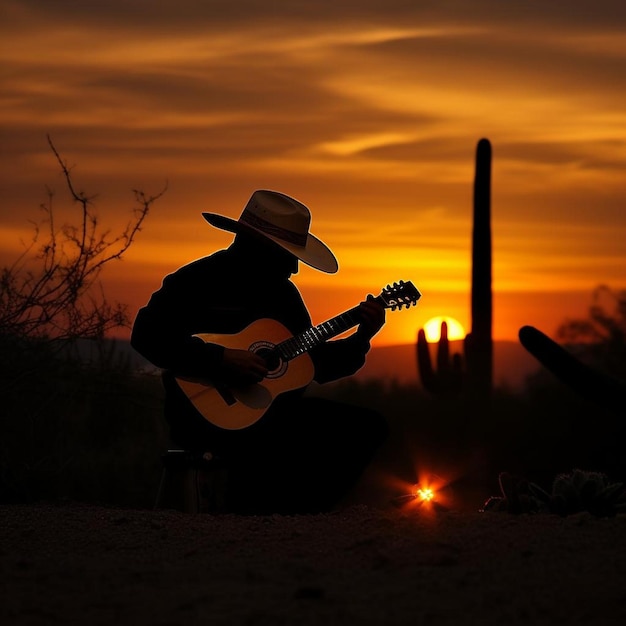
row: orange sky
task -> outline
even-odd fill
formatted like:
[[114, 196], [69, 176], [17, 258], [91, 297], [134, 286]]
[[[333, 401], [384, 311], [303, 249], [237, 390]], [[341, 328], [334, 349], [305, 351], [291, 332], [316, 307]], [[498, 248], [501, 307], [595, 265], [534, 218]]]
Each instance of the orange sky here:
[[340, 260], [340, 272], [332, 277], [304, 267], [296, 278], [316, 323], [339, 313], [392, 280], [412, 280], [424, 294], [418, 307], [390, 315], [378, 345], [414, 341], [417, 330], [432, 316], [449, 315], [469, 327], [472, 181], [475, 145], [482, 136], [491, 139], [494, 154], [492, 194], [494, 325], [495, 339], [515, 339], [520, 325], [532, 323], [551, 335], [566, 317], [585, 315], [595, 285], [626, 288], [626, 221], [624, 217], [626, 149], [626, 6], [622, 0], [589, 2], [445, 1], [434, 3], [387, 1], [289, 3], [277, 10], [257, 0], [152, 3], [146, 1], [94, 3], [0, 0], [2, 166], [0, 170], [0, 261], [4, 265], [18, 254], [50, 186], [56, 190], [55, 207], [68, 220], [71, 208], [46, 133], [71, 165], [77, 187], [93, 195], [103, 224], [114, 228], [124, 223], [133, 204], [132, 187], [156, 194], [167, 181], [168, 187], [124, 261], [108, 269], [102, 278], [108, 296], [129, 304], [132, 315], [159, 285], [162, 276], [184, 263], [229, 244], [231, 237], [207, 225], [199, 214], [205, 209], [237, 217], [254, 188], [278, 189], [303, 201], [313, 212], [312, 230], [332, 248]]

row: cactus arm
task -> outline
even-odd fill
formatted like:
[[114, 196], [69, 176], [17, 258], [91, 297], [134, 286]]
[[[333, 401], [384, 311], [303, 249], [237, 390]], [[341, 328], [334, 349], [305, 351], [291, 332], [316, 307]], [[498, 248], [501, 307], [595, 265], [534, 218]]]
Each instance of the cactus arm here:
[[440, 338], [438, 343], [437, 356], [437, 364], [439, 372], [446, 372], [450, 370], [450, 349], [449, 344], [447, 323], [444, 320], [441, 324]]
[[520, 329], [518, 334], [521, 345], [561, 381], [584, 397], [607, 409], [623, 414], [626, 401], [626, 384], [598, 371], [582, 362], [542, 332], [532, 326], [527, 325]]
[[437, 389], [435, 372], [431, 361], [429, 345], [426, 338], [424, 329], [419, 329], [418, 333], [417, 348], [417, 357], [418, 367], [422, 384], [429, 392], [436, 393]]

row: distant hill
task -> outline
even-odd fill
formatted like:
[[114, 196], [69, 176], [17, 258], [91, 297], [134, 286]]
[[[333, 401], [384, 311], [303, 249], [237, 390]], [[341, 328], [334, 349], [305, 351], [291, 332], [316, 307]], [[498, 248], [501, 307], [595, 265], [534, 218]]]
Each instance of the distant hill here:
[[[401, 383], [420, 383], [416, 362], [415, 343], [391, 346], [373, 347], [367, 357], [366, 365], [355, 376], [357, 380], [379, 379], [390, 381], [395, 380]], [[538, 362], [516, 341], [501, 341], [494, 344], [494, 378], [497, 386], [505, 385], [515, 390], [521, 389], [527, 376], [540, 368]], [[132, 349], [128, 341], [116, 340], [116, 348], [128, 358], [135, 369], [152, 370], [153, 366]], [[462, 341], [450, 341], [451, 354], [462, 351]], [[436, 344], [431, 344], [434, 363], [435, 359]]]

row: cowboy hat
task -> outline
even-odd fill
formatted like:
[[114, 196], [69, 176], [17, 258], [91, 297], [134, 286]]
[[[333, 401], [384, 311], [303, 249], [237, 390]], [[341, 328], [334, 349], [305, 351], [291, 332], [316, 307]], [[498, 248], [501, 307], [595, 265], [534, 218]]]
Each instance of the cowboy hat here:
[[338, 269], [338, 263], [331, 250], [321, 241], [309, 233], [311, 214], [306, 206], [293, 198], [279, 192], [266, 190], [257, 190], [252, 195], [238, 220], [214, 213], [202, 213], [206, 221], [217, 228], [231, 232], [261, 235], [280, 246], [308, 265], [327, 273], [335, 273]]

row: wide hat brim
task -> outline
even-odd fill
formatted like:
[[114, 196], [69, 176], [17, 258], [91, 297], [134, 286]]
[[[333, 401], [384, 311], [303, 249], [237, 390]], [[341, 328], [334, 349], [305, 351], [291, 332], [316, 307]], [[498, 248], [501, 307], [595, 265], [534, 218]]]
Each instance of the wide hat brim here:
[[213, 226], [222, 230], [237, 233], [246, 233], [263, 237], [270, 240], [295, 256], [300, 260], [310, 266], [326, 273], [335, 273], [338, 269], [338, 262], [331, 250], [323, 242], [308, 232], [304, 246], [291, 243], [267, 233], [248, 224], [219, 214], [204, 212], [201, 214], [207, 222]]

